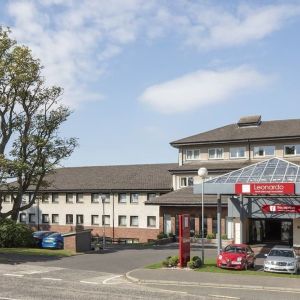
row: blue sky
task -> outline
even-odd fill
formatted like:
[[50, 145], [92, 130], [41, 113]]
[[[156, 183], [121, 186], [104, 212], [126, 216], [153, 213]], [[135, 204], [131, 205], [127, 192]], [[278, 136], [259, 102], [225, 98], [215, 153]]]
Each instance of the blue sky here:
[[300, 72], [299, 50], [300, 46], [300, 1], [249, 1], [119, 0], [73, 0], [28, 0], [24, 1], [1, 1], [0, 20], [1, 25], [12, 27], [14, 37], [21, 43], [28, 45], [45, 66], [44, 73], [48, 83], [62, 86], [65, 91], [62, 101], [73, 108], [74, 113], [60, 131], [62, 135], [79, 137], [80, 146], [69, 160], [63, 163], [67, 166], [177, 162], [177, 151], [169, 145], [171, 141], [234, 122], [244, 115], [261, 114], [263, 120], [299, 118]]

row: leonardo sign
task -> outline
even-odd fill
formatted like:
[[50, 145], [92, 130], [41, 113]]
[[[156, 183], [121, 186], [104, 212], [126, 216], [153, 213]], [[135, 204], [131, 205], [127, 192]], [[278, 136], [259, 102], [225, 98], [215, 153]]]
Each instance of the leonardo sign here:
[[260, 195], [291, 195], [295, 194], [295, 184], [293, 183], [240, 183], [236, 183], [235, 186], [235, 193], [238, 194]]
[[274, 205], [263, 205], [262, 207], [262, 211], [265, 213], [300, 213], [300, 205], [292, 205], [280, 204], [276, 204]]

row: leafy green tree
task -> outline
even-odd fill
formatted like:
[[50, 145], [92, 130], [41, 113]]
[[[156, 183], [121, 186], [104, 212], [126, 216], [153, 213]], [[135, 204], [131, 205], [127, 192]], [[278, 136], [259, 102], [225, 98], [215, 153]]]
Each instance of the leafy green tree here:
[[[13, 220], [17, 220], [19, 212], [27, 209], [32, 206], [39, 194], [39, 190], [46, 185], [45, 175], [54, 170], [62, 160], [70, 156], [77, 145], [77, 140], [73, 138], [63, 138], [59, 136], [59, 129], [62, 123], [66, 121], [71, 112], [67, 107], [60, 104], [63, 89], [55, 86], [47, 87], [41, 72], [43, 68], [39, 60], [34, 58], [29, 48], [18, 44], [11, 36], [10, 30], [0, 26], [0, 220], [9, 217]], [[12, 196], [12, 209], [4, 212], [2, 204], [8, 194]], [[25, 204], [22, 203], [23, 196], [29, 189], [33, 192], [29, 202]]]

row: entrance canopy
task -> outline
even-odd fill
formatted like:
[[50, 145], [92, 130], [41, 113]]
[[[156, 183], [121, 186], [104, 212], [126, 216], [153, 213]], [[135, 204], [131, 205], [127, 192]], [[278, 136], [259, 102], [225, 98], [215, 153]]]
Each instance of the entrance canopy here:
[[[300, 194], [300, 166], [298, 165], [279, 158], [272, 158], [267, 160], [260, 162], [254, 164], [226, 174], [204, 181], [204, 194], [227, 194], [231, 195], [235, 194], [235, 184], [238, 183], [295, 183], [295, 194]], [[194, 185], [194, 193], [198, 194], [202, 192], [202, 184]]]

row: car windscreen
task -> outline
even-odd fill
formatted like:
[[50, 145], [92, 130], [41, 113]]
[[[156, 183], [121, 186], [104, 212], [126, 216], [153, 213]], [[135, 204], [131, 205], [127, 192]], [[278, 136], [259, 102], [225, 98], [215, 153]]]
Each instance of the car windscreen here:
[[294, 256], [294, 255], [293, 251], [289, 250], [276, 249], [272, 249], [274, 250], [271, 250], [268, 256], [273, 256], [288, 257], [293, 258]]
[[230, 246], [227, 246], [224, 250], [224, 252], [235, 253], [241, 253], [246, 252], [246, 249], [242, 247], [229, 245]]

